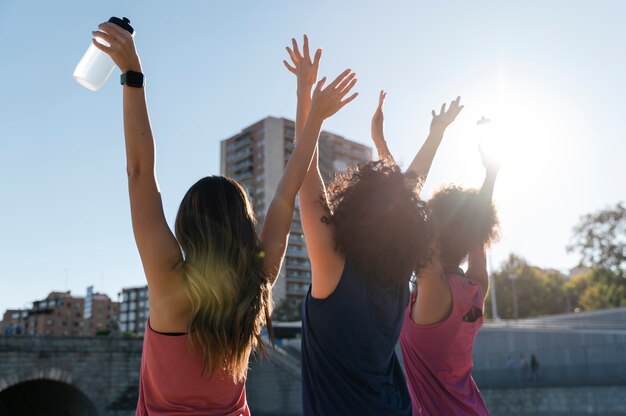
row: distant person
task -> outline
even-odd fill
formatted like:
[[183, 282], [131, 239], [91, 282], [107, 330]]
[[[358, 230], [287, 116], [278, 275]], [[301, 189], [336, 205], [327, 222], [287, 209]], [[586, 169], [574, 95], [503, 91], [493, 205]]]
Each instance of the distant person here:
[[[93, 40], [95, 46], [109, 55], [133, 84], [123, 86], [123, 105], [128, 179], [133, 230], [149, 287], [150, 315], [145, 332], [142, 358], [137, 415], [181, 415], [185, 414], [220, 415], [249, 415], [244, 385], [250, 353], [254, 349], [263, 350], [261, 335], [263, 325], [269, 326], [272, 308], [271, 289], [278, 275], [286, 248], [297, 193], [311, 161], [323, 121], [345, 105], [341, 100], [351, 87], [346, 72], [325, 89], [317, 88], [313, 94], [310, 120], [299, 135], [297, 144], [288, 162], [266, 216], [260, 236], [255, 233], [255, 217], [246, 190], [234, 180], [219, 175], [202, 178], [188, 190], [180, 205], [176, 219], [174, 237], [166, 222], [155, 174], [155, 150], [141, 77], [142, 67], [130, 33], [111, 23], [102, 23], [94, 35], [111, 45], [105, 46]], [[181, 88], [192, 88], [193, 80], [178, 73], [173, 81]], [[338, 84], [345, 88], [338, 93]]]
[[538, 380], [539, 364], [537, 357], [533, 354], [531, 354], [530, 369], [531, 367], [531, 381], [533, 381]]
[[519, 364], [518, 364], [520, 379], [524, 380], [528, 378], [528, 374], [527, 374], [529, 369], [528, 366], [528, 362], [524, 354], [520, 354], [519, 359]]
[[[371, 162], [338, 175], [327, 190], [320, 175], [316, 153], [299, 193], [300, 210], [312, 271], [312, 282], [302, 306], [302, 394], [304, 415], [411, 415], [411, 402], [403, 372], [394, 349], [400, 333], [404, 310], [409, 298], [409, 282], [413, 271], [427, 261], [429, 254], [429, 240], [425, 225], [425, 208], [416, 190], [406, 184], [406, 178], [397, 165], [386, 160]], [[311, 60], [306, 37], [301, 52], [295, 40], [288, 50], [291, 62], [283, 62], [297, 78], [296, 139], [309, 124], [320, 117], [314, 110], [315, 94], [311, 103], [310, 93], [316, 80], [320, 51]], [[342, 92], [356, 81], [354, 77], [350, 83], [332, 86]], [[413, 169], [424, 167], [420, 164]]]
[[508, 355], [505, 365], [505, 366], [507, 373], [507, 380], [510, 381], [514, 381], [515, 379], [515, 373], [517, 369], [517, 365], [516, 361], [513, 356]]
[[[430, 209], [429, 218], [435, 237], [432, 263], [418, 275], [416, 288], [407, 309], [400, 339], [408, 385], [413, 400], [413, 415], [487, 415], [488, 411], [471, 374], [473, 365], [472, 354], [475, 337], [483, 322], [484, 301], [489, 285], [486, 264], [486, 249], [495, 237], [498, 221], [491, 199], [498, 170], [498, 165], [481, 152], [486, 174], [481, 190], [466, 189], [456, 186], [448, 186], [435, 193], [428, 203]], [[446, 117], [447, 113], [458, 114], [461, 108], [457, 97], [446, 114], [444, 103], [439, 117], [434, 111], [430, 130], [440, 130], [439, 137], [443, 136], [443, 130], [454, 117]], [[468, 262], [467, 272], [459, 268], [466, 258]]]

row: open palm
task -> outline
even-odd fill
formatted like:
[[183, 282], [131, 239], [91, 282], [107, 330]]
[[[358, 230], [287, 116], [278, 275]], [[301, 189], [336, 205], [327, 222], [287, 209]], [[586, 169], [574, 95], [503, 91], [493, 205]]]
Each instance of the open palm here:
[[317, 80], [319, 65], [322, 53], [321, 49], [318, 48], [313, 59], [311, 59], [309, 48], [308, 38], [305, 33], [303, 43], [303, 51], [301, 53], [296, 40], [292, 38], [293, 49], [289, 47], [285, 47], [293, 64], [291, 66], [285, 59], [283, 62], [287, 69], [295, 75], [297, 76], [298, 86], [307, 87], [311, 87]]
[[460, 101], [461, 97], [460, 96], [456, 98], [458, 99], [452, 101], [447, 111], [446, 109], [446, 103], [442, 104], [439, 115], [433, 109], [432, 111], [431, 132], [443, 134], [446, 128], [453, 122], [464, 107], [463, 105], [460, 105]]

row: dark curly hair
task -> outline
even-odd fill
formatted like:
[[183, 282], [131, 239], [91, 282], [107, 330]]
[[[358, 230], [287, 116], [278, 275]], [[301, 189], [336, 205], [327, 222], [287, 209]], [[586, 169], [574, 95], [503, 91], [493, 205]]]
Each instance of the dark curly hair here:
[[419, 195], [405, 184], [406, 179], [397, 165], [387, 160], [379, 160], [370, 162], [337, 175], [327, 191], [327, 208], [331, 214], [322, 220], [333, 224], [335, 241], [337, 250], [345, 254], [355, 268], [362, 274], [382, 282], [397, 283], [408, 283], [413, 272], [425, 266], [430, 259], [430, 236], [426, 220], [426, 203], [419, 199]]
[[492, 202], [481, 195], [478, 189], [467, 189], [454, 185], [448, 185], [438, 190], [428, 203], [430, 211], [429, 221], [439, 247], [439, 253], [443, 266], [458, 267], [466, 257], [471, 249], [481, 244], [488, 245], [498, 237], [498, 220], [496, 210]]

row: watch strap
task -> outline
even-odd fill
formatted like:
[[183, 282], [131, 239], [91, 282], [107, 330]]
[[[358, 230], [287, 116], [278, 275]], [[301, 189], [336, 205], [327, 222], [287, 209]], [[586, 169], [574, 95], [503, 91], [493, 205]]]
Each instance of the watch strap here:
[[126, 73], [122, 73], [120, 77], [120, 81], [121, 85], [126, 85], [137, 88], [143, 88], [145, 79], [143, 73], [135, 71], [127, 71]]

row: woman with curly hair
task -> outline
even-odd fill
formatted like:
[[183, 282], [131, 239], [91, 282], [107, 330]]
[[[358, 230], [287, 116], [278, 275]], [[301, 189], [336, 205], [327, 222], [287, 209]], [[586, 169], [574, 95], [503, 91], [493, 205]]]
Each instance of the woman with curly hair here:
[[[471, 374], [473, 345], [475, 337], [483, 322], [482, 313], [486, 294], [488, 290], [488, 275], [486, 267], [486, 249], [496, 236], [498, 221], [491, 197], [499, 167], [481, 152], [486, 174], [482, 188], [478, 190], [449, 186], [438, 191], [428, 202], [429, 222], [434, 233], [433, 262], [418, 275], [416, 291], [411, 295], [411, 302], [406, 309], [400, 340], [408, 385], [413, 405], [413, 415], [487, 415], [488, 411]], [[468, 262], [467, 272], [463, 271], [460, 266], [467, 258]]]
[[300, 139], [286, 167], [266, 216], [260, 236], [255, 233], [255, 220], [250, 201], [244, 188], [232, 179], [215, 175], [201, 179], [188, 190], [180, 205], [173, 235], [167, 224], [155, 175], [155, 148], [146, 103], [141, 63], [129, 32], [112, 23], [104, 23], [92, 35], [107, 42], [108, 47], [94, 39], [93, 44], [111, 57], [124, 74], [123, 103], [128, 182], [133, 230], [148, 284], [150, 316], [146, 326], [143, 346], [137, 415], [249, 415], [244, 384], [251, 350], [263, 350], [261, 331], [264, 324], [271, 332], [270, 315], [272, 310], [271, 289], [277, 277], [285, 253], [296, 196], [312, 158], [323, 122], [346, 104], [344, 97], [354, 84], [346, 71], [325, 89], [315, 88], [311, 103], [311, 116], [302, 130]]
[[[428, 261], [430, 244], [426, 227], [425, 205], [420, 199], [417, 191], [391, 159], [372, 162], [337, 177], [327, 190], [319, 173], [316, 153], [299, 192], [301, 216], [312, 270], [312, 284], [303, 304], [302, 367], [303, 415], [411, 415], [411, 402], [405, 379], [394, 349], [399, 337], [404, 311], [409, 299], [409, 283], [412, 273]], [[288, 69], [297, 76], [298, 94], [296, 122], [296, 135], [314, 115], [309, 111], [311, 87], [316, 79], [320, 50], [313, 61], [309, 56], [308, 40], [305, 36], [302, 54], [293, 39], [293, 48], [287, 48], [292, 64], [284, 62]], [[427, 154], [432, 147], [427, 146], [409, 173], [417, 179], [425, 178]]]

